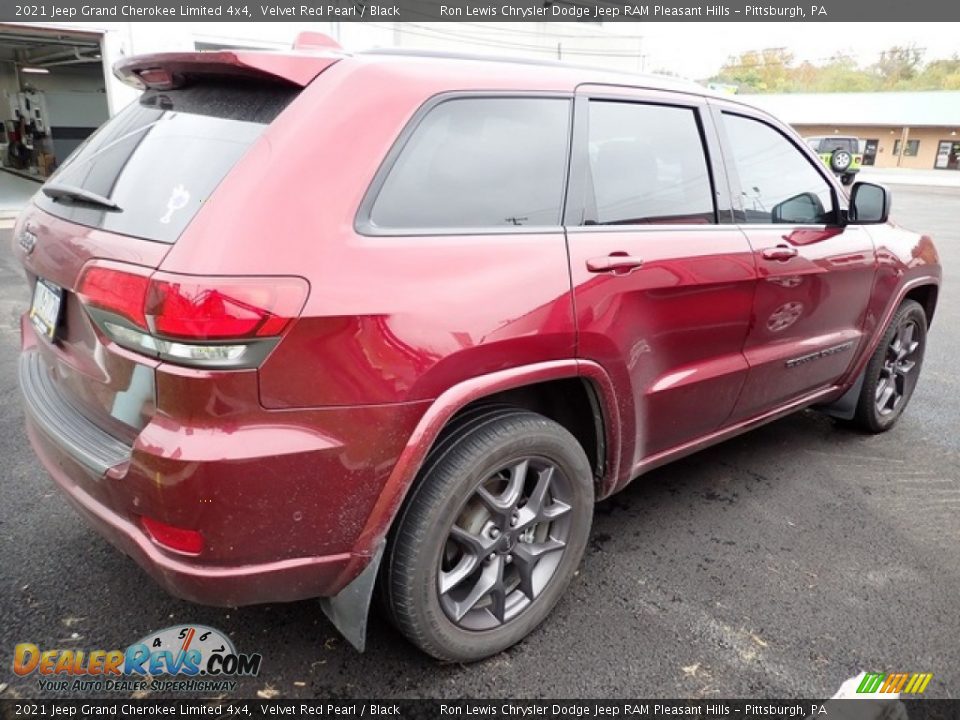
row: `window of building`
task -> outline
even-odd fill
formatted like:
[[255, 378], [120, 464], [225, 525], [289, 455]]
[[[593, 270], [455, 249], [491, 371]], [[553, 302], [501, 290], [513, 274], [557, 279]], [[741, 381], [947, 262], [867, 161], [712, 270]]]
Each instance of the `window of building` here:
[[824, 224], [834, 219], [832, 187], [800, 151], [782, 134], [767, 124], [748, 117], [724, 113], [723, 120], [741, 190], [744, 219], [746, 223]]
[[651, 223], [692, 224], [716, 223], [711, 180], [701, 134], [695, 111], [689, 108], [610, 101], [592, 101], [589, 114], [589, 155], [593, 196], [589, 198], [585, 224], [647, 224]]
[[[905, 147], [904, 145], [903, 154], [905, 156], [917, 156], [919, 149], [919, 140], [914, 139], [912, 140], [907, 140]], [[893, 155], [897, 156], [900, 155], [901, 140], [899, 139], [894, 140]]]
[[485, 228], [519, 226], [559, 226], [564, 186], [571, 101], [557, 98], [460, 98], [443, 102], [429, 111], [410, 136], [388, 174], [371, 208], [370, 223], [378, 228], [399, 229]]

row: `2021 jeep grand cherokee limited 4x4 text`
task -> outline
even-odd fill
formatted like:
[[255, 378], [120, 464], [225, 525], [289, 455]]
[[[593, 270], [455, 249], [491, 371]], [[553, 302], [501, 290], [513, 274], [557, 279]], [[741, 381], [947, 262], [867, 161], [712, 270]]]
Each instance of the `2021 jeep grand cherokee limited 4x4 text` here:
[[819, 404], [872, 432], [888, 429], [902, 413], [917, 381], [941, 273], [931, 240], [888, 223], [889, 196], [882, 187], [859, 183], [848, 197], [802, 140], [778, 121], [733, 99], [707, 96], [694, 84], [562, 67], [453, 58], [329, 51], [272, 54], [238, 51], [154, 55], [124, 60], [116, 72], [145, 91], [65, 162], [18, 221], [13, 247], [33, 286], [33, 305], [23, 318], [20, 375], [32, 446], [65, 495], [93, 525], [172, 593], [198, 602], [228, 605], [320, 597], [329, 616], [356, 646], [363, 646], [368, 603], [376, 588], [394, 622], [416, 645], [439, 658], [479, 659], [517, 642], [546, 617], [575, 572], [590, 530], [592, 505], [655, 466], [801, 408]]

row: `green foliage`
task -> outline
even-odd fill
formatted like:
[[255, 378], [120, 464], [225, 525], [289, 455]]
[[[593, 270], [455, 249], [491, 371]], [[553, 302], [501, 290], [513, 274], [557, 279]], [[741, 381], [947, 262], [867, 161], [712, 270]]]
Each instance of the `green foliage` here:
[[742, 92], [763, 93], [817, 92], [855, 92], [895, 90], [960, 90], [960, 55], [924, 62], [924, 50], [911, 46], [894, 46], [883, 52], [875, 63], [861, 67], [852, 56], [839, 53], [820, 63], [803, 62], [795, 65], [793, 55], [783, 47], [748, 52], [729, 58], [710, 82], [736, 85]]

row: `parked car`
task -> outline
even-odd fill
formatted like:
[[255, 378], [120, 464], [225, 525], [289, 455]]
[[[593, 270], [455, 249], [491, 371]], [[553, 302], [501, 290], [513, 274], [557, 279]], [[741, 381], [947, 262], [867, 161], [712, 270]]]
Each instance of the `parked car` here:
[[276, 53], [233, 51], [158, 54], [122, 60], [115, 72], [145, 92], [92, 136], [41, 190], [18, 221], [12, 248], [33, 286], [32, 308], [23, 316], [20, 378], [32, 447], [64, 495], [92, 525], [172, 593], [192, 601], [227, 606], [318, 597], [334, 624], [361, 650], [373, 591], [396, 626], [423, 651], [447, 661], [474, 661], [510, 647], [548, 617], [578, 568], [589, 535], [593, 505], [657, 466], [803, 408], [818, 406], [869, 432], [887, 431], [905, 411], [919, 376], [942, 275], [931, 239], [889, 222], [890, 195], [882, 186], [859, 182], [848, 195], [791, 128], [747, 104], [674, 79], [622, 75], [559, 65], [381, 51], [357, 54], [315, 49]]
[[853, 184], [856, 174], [860, 172], [863, 162], [863, 153], [861, 149], [861, 141], [857, 137], [833, 135], [831, 136], [817, 136], [804, 138], [809, 146], [818, 154], [820, 158], [841, 180], [844, 185]]

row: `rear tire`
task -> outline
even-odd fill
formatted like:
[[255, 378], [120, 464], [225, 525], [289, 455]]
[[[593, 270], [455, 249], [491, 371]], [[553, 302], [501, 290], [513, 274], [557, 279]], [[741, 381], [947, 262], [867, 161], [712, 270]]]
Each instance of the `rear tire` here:
[[525, 410], [497, 408], [474, 416], [440, 442], [441, 452], [432, 452], [394, 532], [384, 564], [384, 597], [392, 621], [407, 638], [425, 652], [443, 661], [472, 662], [493, 655], [520, 641], [547, 617], [565, 590], [579, 565], [590, 531], [594, 501], [592, 468], [580, 444], [565, 428], [547, 418]]
[[845, 174], [841, 176], [841, 183], [846, 186], [848, 186], [852, 184], [855, 178], [855, 174]]
[[913, 300], [905, 300], [895, 314], [865, 370], [865, 378], [852, 424], [859, 429], [872, 433], [885, 432], [894, 426], [910, 401], [920, 373], [926, 345], [927, 329], [926, 315], [921, 305]]

